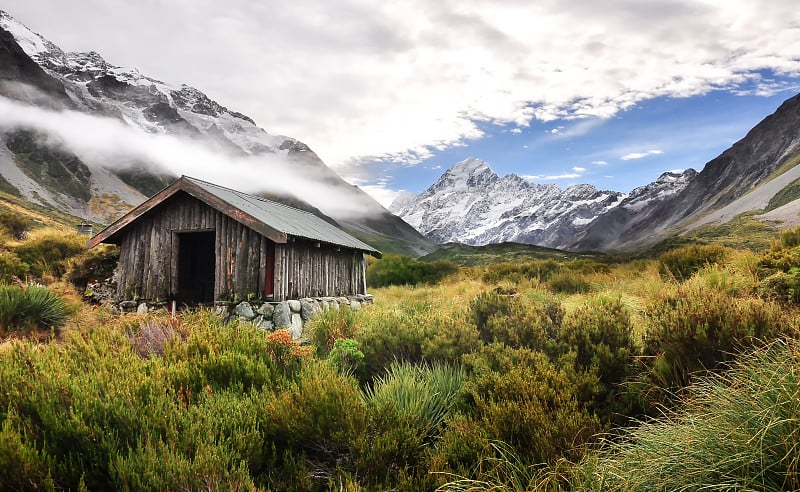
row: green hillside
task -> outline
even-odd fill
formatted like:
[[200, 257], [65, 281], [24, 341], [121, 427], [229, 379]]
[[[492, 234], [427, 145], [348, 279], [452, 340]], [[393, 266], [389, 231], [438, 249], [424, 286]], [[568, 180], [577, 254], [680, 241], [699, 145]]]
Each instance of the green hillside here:
[[604, 262], [616, 261], [614, 256], [596, 252], [569, 252], [556, 249], [517, 243], [504, 243], [481, 246], [474, 246], [451, 243], [442, 246], [439, 250], [424, 256], [419, 260], [429, 262], [440, 260], [449, 260], [461, 266], [470, 266], [487, 265], [503, 262], [522, 262], [536, 260], [547, 260], [566, 261], [578, 259], [586, 259]]

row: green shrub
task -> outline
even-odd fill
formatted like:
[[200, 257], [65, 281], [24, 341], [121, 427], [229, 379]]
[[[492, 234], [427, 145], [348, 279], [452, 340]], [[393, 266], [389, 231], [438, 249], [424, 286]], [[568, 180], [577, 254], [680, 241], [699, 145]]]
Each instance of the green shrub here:
[[49, 331], [51, 329], [58, 330], [68, 319], [70, 311], [65, 302], [58, 296], [45, 287], [31, 285], [24, 288], [6, 285], [0, 285], [0, 334], [4, 335], [12, 332], [16, 332], [25, 334], [35, 330]]
[[723, 260], [727, 254], [727, 250], [722, 246], [713, 244], [711, 245], [693, 245], [680, 248], [663, 253], [659, 258], [659, 273], [663, 276], [668, 277], [670, 276], [680, 281], [684, 281], [693, 275], [697, 271], [709, 264], [715, 264]]
[[316, 362], [304, 366], [298, 374], [297, 379], [273, 397], [265, 395], [260, 399], [264, 406], [258, 412], [259, 426], [269, 441], [268, 452], [273, 460], [272, 467], [263, 471], [269, 473], [269, 486], [274, 490], [323, 488], [329, 479], [336, 476], [338, 466], [347, 464], [352, 466], [351, 443], [368, 432], [366, 408], [357, 382], [354, 378], [340, 374], [332, 365]]
[[482, 293], [475, 297], [471, 304], [471, 317], [478, 330], [480, 339], [486, 343], [499, 342], [514, 348], [525, 347], [540, 350], [548, 350], [562, 320], [563, 311], [559, 303], [551, 298], [533, 302], [518, 297], [492, 291]]
[[686, 387], [690, 382], [692, 373], [703, 370], [715, 370], [731, 360], [742, 350], [791, 331], [791, 320], [778, 305], [761, 299], [735, 298], [721, 292], [678, 288], [673, 292], [665, 294], [647, 309], [646, 313], [650, 326], [646, 343], [646, 354], [656, 357], [653, 373], [659, 383], [667, 387]]
[[78, 234], [66, 234], [55, 232], [49, 232], [27, 240], [15, 249], [15, 253], [19, 256], [21, 260], [29, 265], [31, 274], [40, 277], [44, 275], [61, 276], [67, 271], [68, 261], [84, 251], [85, 247], [86, 237]]
[[112, 277], [119, 258], [119, 247], [112, 245], [100, 245], [87, 252], [75, 261], [69, 270], [67, 280], [80, 289], [84, 289], [88, 283], [102, 281]]
[[311, 319], [309, 327], [310, 338], [311, 344], [315, 347], [317, 355], [324, 358], [331, 350], [337, 340], [353, 338], [356, 328], [355, 324], [357, 319], [357, 315], [356, 311], [349, 309], [327, 309], [317, 314]]
[[352, 374], [360, 380], [364, 380], [365, 374], [364, 354], [359, 348], [359, 341], [351, 339], [340, 339], [334, 342], [334, 346], [329, 355], [329, 359], [340, 372]]
[[447, 260], [439, 260], [429, 263], [419, 261], [407, 256], [387, 254], [381, 259], [369, 265], [366, 272], [366, 280], [369, 287], [383, 287], [391, 285], [414, 285], [422, 283], [435, 283], [452, 274], [458, 272], [458, 266]]
[[23, 262], [15, 253], [11, 252], [0, 253], [0, 283], [10, 283], [16, 280], [24, 280], [30, 268], [28, 264]]
[[560, 271], [561, 265], [557, 262], [553, 260], [535, 260], [535, 261], [516, 263], [499, 263], [487, 267], [482, 277], [484, 282], [489, 283], [496, 283], [502, 281], [506, 281], [517, 283], [523, 280], [529, 280], [546, 281], [556, 272]]
[[576, 353], [575, 362], [580, 369], [586, 370], [596, 368], [603, 384], [612, 385], [622, 382], [626, 376], [633, 357], [637, 354], [633, 333], [634, 328], [627, 308], [622, 304], [621, 299], [599, 296], [588, 300], [585, 304], [565, 315], [557, 334], [557, 339], [563, 352], [571, 350]]
[[31, 228], [33, 224], [29, 218], [18, 213], [8, 212], [0, 212], [0, 233], [4, 233], [15, 239], [22, 240]]
[[592, 290], [591, 286], [581, 273], [569, 270], [556, 273], [551, 276], [547, 283], [548, 288], [556, 293], [572, 294], [585, 293]]
[[487, 434], [489, 439], [500, 440], [510, 445], [531, 463], [553, 463], [561, 458], [575, 459], [582, 454], [581, 444], [603, 429], [598, 420], [588, 412], [579, 395], [595, 376], [576, 372], [571, 364], [553, 364], [545, 354], [527, 349], [517, 349], [498, 344], [489, 344], [476, 353], [465, 355], [463, 359], [469, 376], [465, 384], [465, 390], [476, 419]]
[[472, 321], [479, 331], [481, 339], [487, 341], [491, 341], [493, 337], [489, 330], [488, 323], [490, 318], [499, 316], [508, 317], [511, 313], [512, 309], [513, 299], [510, 295], [503, 294], [496, 291], [482, 292], [472, 300], [470, 306], [470, 313]]
[[763, 297], [770, 299], [775, 299], [779, 301], [791, 304], [800, 304], [800, 268], [793, 268], [786, 272], [779, 271], [760, 281], [758, 288], [759, 294]]

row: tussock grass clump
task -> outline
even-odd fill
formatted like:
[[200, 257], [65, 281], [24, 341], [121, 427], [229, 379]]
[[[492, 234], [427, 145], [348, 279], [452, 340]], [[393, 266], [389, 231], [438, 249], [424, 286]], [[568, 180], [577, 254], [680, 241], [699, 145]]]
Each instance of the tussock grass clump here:
[[8, 285], [0, 285], [0, 337], [12, 333], [26, 334], [38, 330], [50, 331], [50, 329], [59, 330], [69, 317], [70, 310], [66, 303], [58, 296], [45, 287], [36, 285], [30, 285], [23, 287]]
[[390, 364], [385, 375], [377, 377], [372, 386], [365, 389], [364, 395], [367, 404], [380, 409], [391, 409], [397, 412], [401, 419], [410, 421], [421, 433], [426, 440], [437, 432], [448, 413], [456, 404], [458, 395], [466, 376], [464, 370], [459, 366], [454, 366], [438, 363], [430, 364], [411, 364], [404, 361]]
[[776, 491], [800, 489], [800, 342], [794, 339], [777, 341], [744, 357], [729, 371], [702, 379], [692, 386], [682, 408], [659, 419], [629, 430], [623, 439], [609, 443], [610, 449], [595, 463], [587, 462], [583, 466], [593, 470], [594, 480], [590, 488], [596, 490], [752, 490]]

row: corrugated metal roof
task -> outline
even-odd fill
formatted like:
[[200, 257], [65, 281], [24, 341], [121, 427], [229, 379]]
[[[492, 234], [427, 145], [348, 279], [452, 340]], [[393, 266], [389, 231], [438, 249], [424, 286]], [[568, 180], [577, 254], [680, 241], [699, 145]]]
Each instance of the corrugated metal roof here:
[[288, 235], [326, 243], [380, 254], [377, 250], [315, 215], [286, 205], [186, 176], [182, 176], [185, 180], [189, 181], [233, 207], [237, 208], [269, 226]]

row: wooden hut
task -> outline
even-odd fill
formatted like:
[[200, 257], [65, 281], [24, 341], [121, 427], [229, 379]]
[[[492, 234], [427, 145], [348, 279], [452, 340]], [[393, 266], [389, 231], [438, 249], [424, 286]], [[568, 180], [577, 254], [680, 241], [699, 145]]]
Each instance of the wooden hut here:
[[250, 299], [270, 299], [278, 301], [308, 297], [366, 294], [365, 269], [365, 254], [381, 257], [378, 251], [315, 215], [278, 203], [189, 177], [183, 176], [100, 232], [88, 242], [89, 249], [103, 242], [120, 245], [120, 257], [117, 270], [117, 295], [119, 300], [175, 301], [189, 303]]

